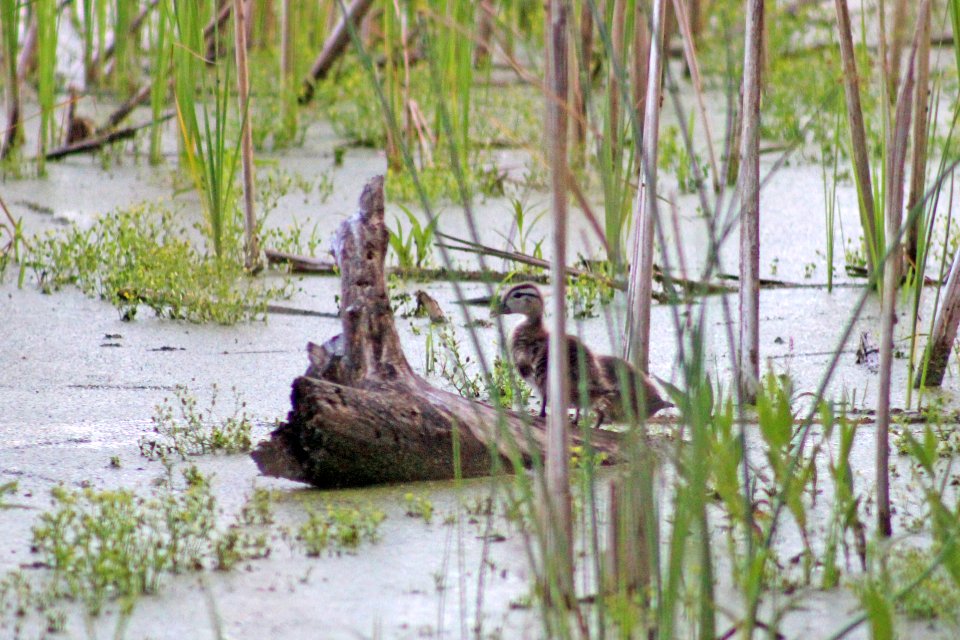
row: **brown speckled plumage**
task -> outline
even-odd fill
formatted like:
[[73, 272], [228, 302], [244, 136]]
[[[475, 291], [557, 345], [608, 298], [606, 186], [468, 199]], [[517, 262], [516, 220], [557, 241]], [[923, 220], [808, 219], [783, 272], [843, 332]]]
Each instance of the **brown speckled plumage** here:
[[[637, 373], [625, 360], [611, 356], [596, 356], [575, 336], [566, 336], [570, 393], [569, 404], [577, 408], [578, 418], [581, 407], [592, 406], [598, 414], [598, 425], [606, 419], [621, 421], [629, 419], [631, 414], [646, 417], [669, 405], [659, 395], [647, 376], [640, 374], [644, 387], [645, 411], [640, 412], [640, 399], [636, 393]], [[510, 341], [511, 356], [519, 375], [537, 390], [542, 399], [540, 415], [545, 415], [547, 396], [547, 374], [549, 354], [549, 335], [543, 320], [543, 301], [539, 290], [532, 284], [519, 284], [503, 293], [497, 313], [521, 313], [526, 317], [513, 331]], [[631, 410], [622, 399], [629, 397]], [[580, 395], [585, 392], [587, 396], [585, 403]]]

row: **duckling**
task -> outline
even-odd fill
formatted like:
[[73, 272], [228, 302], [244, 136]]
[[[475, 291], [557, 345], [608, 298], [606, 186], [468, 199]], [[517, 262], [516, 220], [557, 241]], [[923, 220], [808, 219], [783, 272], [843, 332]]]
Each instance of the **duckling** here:
[[76, 105], [79, 99], [79, 96], [75, 88], [71, 88], [70, 93], [70, 101], [67, 116], [67, 128], [66, 144], [70, 145], [93, 137], [96, 127], [92, 120], [89, 118], [81, 116], [76, 113]]
[[[576, 407], [575, 421], [579, 419], [582, 402], [581, 393], [581, 378], [590, 404], [598, 414], [597, 427], [607, 418], [623, 420], [629, 417], [623, 398], [624, 384], [630, 389], [629, 395], [634, 415], [648, 416], [670, 404], [662, 400], [647, 376], [638, 373], [624, 360], [611, 356], [596, 356], [576, 337], [567, 335], [566, 340], [569, 363], [570, 397], [569, 404]], [[493, 311], [495, 315], [518, 313], [527, 317], [514, 330], [510, 340], [511, 355], [520, 376], [537, 389], [542, 399], [539, 417], [545, 417], [547, 397], [547, 372], [549, 333], [543, 320], [544, 305], [542, 295], [534, 284], [524, 283], [512, 287], [506, 291]], [[640, 411], [640, 399], [636, 392], [637, 375], [645, 386], [644, 411]]]
[[[632, 417], [640, 418], [652, 416], [662, 409], [675, 405], [661, 397], [649, 376], [637, 372], [630, 363], [618, 357], [606, 355], [595, 356], [602, 379], [601, 387], [606, 391], [593, 400], [592, 405], [597, 415], [597, 427], [607, 418], [615, 422], [627, 421]], [[638, 393], [638, 383], [643, 385], [642, 399]]]
[[[549, 334], [543, 321], [544, 305], [542, 295], [537, 287], [528, 283], [512, 286], [506, 291], [493, 311], [494, 315], [519, 313], [527, 317], [515, 328], [510, 339], [511, 355], [518, 373], [539, 392], [542, 400], [539, 414], [540, 418], [546, 416]], [[599, 374], [594, 356], [578, 338], [567, 335], [566, 340], [568, 356], [568, 373], [570, 381], [570, 395], [569, 404], [576, 407], [578, 420], [581, 405], [580, 388], [581, 372], [585, 373], [585, 380], [590, 384], [599, 379]], [[592, 397], [599, 389], [588, 388], [588, 396]]]

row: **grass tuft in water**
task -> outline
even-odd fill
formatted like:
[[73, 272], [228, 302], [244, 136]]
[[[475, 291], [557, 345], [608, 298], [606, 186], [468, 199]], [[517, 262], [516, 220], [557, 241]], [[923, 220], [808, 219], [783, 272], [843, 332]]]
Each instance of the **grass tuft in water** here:
[[208, 410], [198, 410], [198, 400], [185, 386], [179, 385], [175, 388], [173, 399], [167, 398], [158, 406], [152, 419], [154, 435], [142, 437], [139, 445], [141, 454], [150, 459], [165, 459], [174, 454], [185, 460], [189, 456], [213, 453], [245, 453], [251, 448], [252, 423], [246, 411], [246, 403], [241, 400], [237, 391], [233, 388], [234, 404], [232, 413], [223, 419], [215, 419], [216, 408], [219, 391], [214, 383]]
[[359, 507], [352, 505], [339, 505], [327, 504], [325, 511], [308, 510], [308, 518], [299, 528], [297, 538], [304, 546], [307, 556], [318, 557], [327, 550], [336, 551], [355, 549], [362, 541], [375, 542], [379, 539], [379, 526], [387, 516], [383, 512], [371, 506]]

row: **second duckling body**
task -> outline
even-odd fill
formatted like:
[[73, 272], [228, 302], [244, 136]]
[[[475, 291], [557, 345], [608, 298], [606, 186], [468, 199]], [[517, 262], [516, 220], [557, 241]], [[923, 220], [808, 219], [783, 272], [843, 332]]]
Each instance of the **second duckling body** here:
[[[605, 419], [622, 420], [629, 419], [631, 411], [637, 417], [649, 416], [669, 404], [661, 399], [656, 389], [645, 375], [639, 374], [625, 361], [614, 356], [596, 356], [577, 337], [567, 335], [565, 340], [570, 386], [569, 404], [577, 407], [577, 418], [581, 407], [592, 406], [598, 415], [598, 427]], [[549, 333], [543, 320], [544, 303], [539, 288], [531, 284], [521, 284], [510, 288], [503, 294], [496, 312], [503, 314], [517, 313], [525, 315], [525, 319], [513, 332], [510, 343], [511, 356], [519, 374], [539, 392], [542, 398], [540, 417], [545, 416], [547, 397], [547, 375], [549, 356]], [[637, 394], [638, 374], [644, 390], [642, 400]], [[629, 404], [623, 400], [629, 396]]]

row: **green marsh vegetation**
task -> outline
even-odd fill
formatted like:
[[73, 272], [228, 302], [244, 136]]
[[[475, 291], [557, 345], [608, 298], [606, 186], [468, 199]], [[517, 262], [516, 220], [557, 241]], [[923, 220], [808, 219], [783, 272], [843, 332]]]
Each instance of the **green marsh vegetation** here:
[[[864, 426], [846, 398], [824, 398], [839, 356], [872, 290], [898, 288], [901, 278], [882, 275], [902, 239], [916, 238], [903, 272], [909, 318], [911, 379], [932, 357], [920, 352], [920, 298], [928, 268], [935, 283], [944, 282], [950, 259], [936, 228], [951, 228], [956, 114], [937, 111], [955, 103], [959, 65], [936, 65], [927, 80], [920, 71], [924, 48], [912, 46], [916, 6], [891, 0], [888, 15], [868, 4], [846, 38], [829, 3], [767, 3], [761, 132], [765, 142], [821, 165], [827, 234], [824, 247], [828, 287], [833, 287], [837, 190], [854, 180], [861, 229], [849, 233], [867, 284], [816, 390], [795, 389], [787, 371], [759, 378], [749, 408], [735, 385], [717, 379], [709, 354], [707, 306], [684, 301], [671, 310], [677, 340], [674, 436], [654, 463], [644, 439], [656, 428], [639, 420], [623, 445], [626, 463], [604, 475], [589, 444], [577, 451], [573, 470], [577, 597], [571, 599], [551, 528], [543, 520], [545, 460], [533, 460], [534, 473], [494, 481], [492, 495], [514, 510], [535, 575], [532, 601], [547, 637], [753, 637], [776, 633], [796, 601], [780, 596], [849, 586], [863, 609], [832, 634], [866, 623], [877, 638], [891, 631], [897, 611], [932, 617], [946, 612], [960, 582], [957, 506], [949, 491], [951, 451], [932, 426], [902, 436], [902, 461], [916, 474], [925, 505], [916, 551], [893, 544], [869, 522], [877, 496], [862, 485], [850, 451]], [[513, 252], [542, 259], [543, 245], [521, 196], [543, 186], [548, 165], [541, 128], [544, 105], [560, 100], [575, 132], [565, 190], [589, 194], [579, 206], [592, 220], [600, 267], [566, 281], [571, 316], [604, 317], [615, 345], [626, 323], [609, 304], [631, 261], [628, 238], [637, 225], [636, 192], [646, 170], [668, 174], [655, 227], [663, 246], [672, 188], [697, 200], [710, 237], [702, 274], [663, 261], [663, 277], [709, 282], [720, 269], [718, 255], [740, 217], [737, 195], [737, 90], [743, 71], [744, 1], [685, 2], [695, 23], [668, 42], [694, 38], [699, 69], [710, 96], [725, 95], [731, 107], [723, 142], [706, 150], [693, 133], [706, 125], [679, 96], [680, 63], [667, 61], [663, 102], [676, 123], [662, 126], [658, 158], [640, 157], [644, 110], [662, 96], [642, 97], [644, 58], [655, 39], [649, 21], [652, 3], [630, 0], [567, 2], [571, 57], [580, 96], [568, 100], [542, 88], [546, 15], [541, 2], [505, 0], [485, 19], [486, 3], [413, 0], [377, 3], [358, 25], [350, 22], [348, 51], [316, 86], [312, 105], [296, 107], [296, 85], [343, 10], [342, 2], [290, 3], [297, 25], [281, 57], [276, 3], [253, 3], [251, 105], [235, 109], [228, 24], [217, 24], [215, 3], [180, 5], [161, 0], [145, 22], [142, 42], [119, 38], [110, 74], [103, 57], [107, 33], [129, 33], [133, 14], [101, 0], [86, 0], [63, 9], [82, 15], [84, 63], [90, 80], [125, 97], [148, 60], [150, 117], [158, 121], [174, 95], [182, 171], [202, 197], [207, 251], [197, 250], [174, 210], [137, 209], [102, 218], [90, 229], [18, 245], [15, 221], [1, 228], [12, 244], [3, 252], [51, 290], [71, 282], [110, 301], [128, 318], [143, 304], [168, 317], [229, 323], [261, 315], [268, 298], [284, 293], [250, 279], [244, 265], [236, 181], [241, 123], [250, 122], [257, 149], [299, 144], [311, 118], [328, 118], [341, 137], [385, 151], [390, 198], [408, 207], [389, 236], [396, 260], [405, 269], [454, 264], [449, 249], [432, 250], [442, 208], [463, 207], [475, 243], [474, 200], [515, 194]], [[211, 529], [204, 484], [185, 480], [170, 508], [202, 530], [159, 533], [201, 553], [141, 562], [150, 575], [86, 576], [82, 558], [55, 568], [64, 589], [100, 608], [106, 595], [148, 592], [165, 572], [198, 563], [234, 566], [250, 546], [232, 528], [215, 544], [196, 542]], [[480, 334], [429, 328], [426, 366], [462, 393], [505, 408], [526, 405], [530, 395], [501, 352], [498, 359], [469, 359], [467, 343], [479, 353]], [[166, 497], [61, 493], [37, 543], [55, 561], [77, 540], [96, 548], [68, 524], [91, 513], [123, 530], [130, 518], [165, 505]], [[349, 506], [310, 513], [295, 538], [313, 556], [376, 538], [382, 515]], [[167, 407], [160, 420], [180, 455], [248, 446], [249, 431], [198, 433], [195, 407], [180, 397], [184, 428]], [[41, 20], [36, 74], [41, 150], [54, 139], [57, 86], [49, 53], [56, 50], [56, 20]], [[18, 25], [59, 13], [54, 1], [0, 4], [8, 91], [14, 89]], [[305, 225], [262, 237], [280, 246], [311, 254], [320, 246], [314, 230]], [[933, 2], [930, 19], [937, 28], [960, 25], [960, 4]], [[523, 178], [496, 164], [504, 146], [524, 156]], [[429, 522], [428, 502], [412, 496], [405, 507]], [[151, 132], [151, 160], [161, 160], [158, 125]], [[484, 22], [496, 56], [481, 55]], [[284, 90], [272, 91], [283, 56]], [[619, 511], [606, 512], [610, 492], [618, 496]], [[708, 159], [723, 158], [726, 181]], [[723, 324], [736, 324], [725, 305]], [[852, 63], [861, 83], [849, 83]], [[882, 25], [877, 43], [867, 36]], [[737, 351], [732, 328], [728, 351]]]

